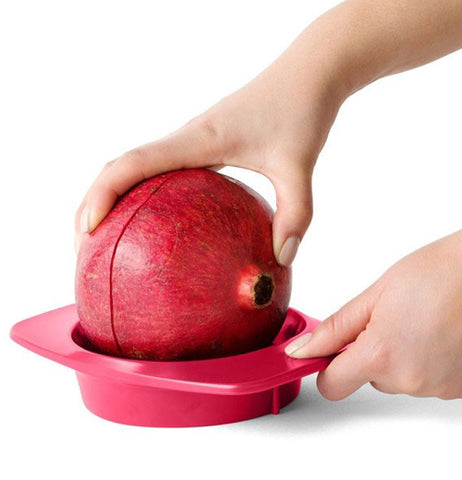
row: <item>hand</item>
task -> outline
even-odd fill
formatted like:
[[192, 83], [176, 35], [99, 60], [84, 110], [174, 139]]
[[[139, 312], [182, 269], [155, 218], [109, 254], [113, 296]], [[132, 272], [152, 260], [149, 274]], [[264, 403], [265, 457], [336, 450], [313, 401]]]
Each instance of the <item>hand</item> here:
[[325, 321], [309, 336], [303, 336], [293, 342], [286, 349], [294, 358], [303, 358], [330, 355], [352, 342], [348, 349], [339, 354], [318, 377], [317, 384], [322, 395], [331, 400], [343, 399], [368, 381], [378, 390], [388, 393], [404, 393], [419, 397], [434, 396], [445, 399], [462, 398], [462, 230], [419, 250], [406, 257], [390, 268], [379, 280]]
[[277, 208], [273, 225], [273, 238], [275, 257], [281, 265], [289, 265], [310, 222], [312, 214], [311, 179], [314, 165], [342, 102], [352, 93], [378, 78], [426, 63], [462, 46], [462, 8], [460, 2], [442, 2], [434, 0], [428, 2], [391, 0], [384, 2], [371, 2], [367, 0], [349, 0], [332, 9], [312, 23], [275, 62], [245, 87], [228, 97], [168, 137], [132, 150], [106, 165], [85, 196], [77, 212], [75, 220], [77, 251], [83, 234], [91, 232], [107, 214], [119, 196], [141, 180], [171, 170], [186, 168], [233, 166], [248, 168], [267, 175], [276, 190]]
[[111, 162], [107, 163], [85, 196], [77, 212], [75, 222], [77, 251], [83, 234], [90, 232], [103, 220], [119, 196], [142, 180], [171, 170], [204, 167], [215, 168], [228, 165], [250, 169], [261, 173], [270, 179], [276, 191], [277, 207], [273, 223], [274, 254], [281, 265], [290, 265], [296, 253], [297, 248], [310, 222], [312, 215], [311, 179], [314, 165], [341, 103], [339, 96], [330, 90], [331, 85], [322, 75], [319, 68], [313, 68], [309, 81], [303, 78], [303, 86], [296, 72], [300, 70], [295, 60], [286, 55], [277, 61], [250, 83], [167, 137], [134, 149]]

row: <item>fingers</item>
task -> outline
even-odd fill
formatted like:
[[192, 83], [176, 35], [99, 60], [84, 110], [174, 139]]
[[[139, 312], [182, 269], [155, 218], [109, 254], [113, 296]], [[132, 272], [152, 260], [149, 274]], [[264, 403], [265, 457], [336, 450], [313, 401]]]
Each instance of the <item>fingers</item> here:
[[326, 398], [330, 400], [340, 400], [350, 395], [362, 386], [371, 380], [367, 357], [363, 353], [362, 345], [354, 344], [340, 354], [329, 364], [328, 368], [318, 374], [317, 381], [317, 386], [320, 393]]
[[365, 330], [370, 319], [379, 291], [376, 283], [365, 291], [345, 305], [337, 312], [320, 324], [313, 333], [301, 336], [286, 347], [286, 353], [295, 358], [306, 358], [332, 355], [348, 345], [348, 348], [336, 356], [325, 370], [318, 374], [317, 385], [321, 394], [329, 400], [339, 400], [351, 394], [364, 384], [372, 380], [373, 370], [372, 366], [375, 356], [370, 354], [371, 347], [368, 343], [368, 338]]
[[218, 126], [212, 120], [199, 117], [172, 134], [158, 141], [147, 144], [128, 152], [116, 160], [108, 163], [103, 169], [90, 188], [78, 210], [75, 218], [76, 238], [76, 244], [77, 248], [82, 235], [93, 230], [105, 217], [119, 197], [133, 186], [145, 179], [168, 171], [186, 168], [209, 167], [220, 166], [226, 151], [226, 145], [222, 134]]
[[276, 191], [277, 207], [273, 221], [273, 241], [275, 257], [280, 265], [285, 266], [290, 266], [295, 258], [299, 245], [312, 219], [312, 209], [311, 174], [302, 163], [286, 163], [288, 168], [283, 171], [279, 171], [272, 175], [268, 175]]
[[368, 366], [368, 359], [363, 353], [362, 345], [354, 344], [336, 357], [335, 357], [326, 369], [319, 373], [316, 382], [319, 391], [321, 395], [329, 400], [341, 400], [354, 392], [359, 388], [370, 381], [370, 374]]
[[312, 333], [299, 337], [293, 342], [288, 345], [285, 350], [287, 354], [295, 358], [306, 358], [323, 356], [327, 356], [335, 353], [350, 343], [356, 340], [358, 336], [365, 328], [369, 320], [375, 300], [375, 292], [374, 285], [345, 305], [338, 311], [320, 324]]

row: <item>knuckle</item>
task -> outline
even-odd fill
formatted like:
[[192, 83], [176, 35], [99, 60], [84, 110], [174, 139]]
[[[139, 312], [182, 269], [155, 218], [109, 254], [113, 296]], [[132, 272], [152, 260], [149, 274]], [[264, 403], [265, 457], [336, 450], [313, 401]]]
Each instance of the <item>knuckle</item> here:
[[387, 394], [395, 393], [395, 390], [386, 385], [386, 384], [374, 381], [369, 381], [370, 384], [373, 388], [382, 393], [389, 393]]
[[222, 147], [224, 143], [224, 136], [223, 129], [219, 120], [215, 117], [207, 115], [208, 116], [203, 115], [195, 120], [195, 126], [198, 133], [198, 137], [207, 156], [215, 159], [217, 163], [223, 163], [223, 156]]
[[[368, 343], [364, 342], [364, 347], [363, 351], [364, 359], [364, 365], [366, 365], [371, 374], [375, 378], [381, 378], [389, 372], [391, 363], [392, 350], [386, 343], [379, 338], [374, 341], [368, 338]], [[362, 336], [361, 333], [358, 338]]]
[[129, 168], [140, 165], [142, 161], [143, 156], [141, 152], [138, 148], [135, 148], [124, 153], [117, 161], [124, 164], [125, 165]]
[[103, 171], [110, 169], [116, 162], [118, 160], [113, 160], [106, 162], [104, 166], [103, 167]]
[[425, 374], [417, 369], [411, 368], [399, 375], [398, 382], [398, 387], [400, 392], [413, 396], [422, 396], [424, 391], [425, 381]]
[[448, 392], [444, 392], [444, 391], [442, 392], [438, 392], [436, 395], [436, 397], [442, 400], [453, 400], [457, 398], [457, 397], [452, 394]]
[[342, 342], [346, 337], [350, 337], [350, 316], [347, 308], [348, 307], [344, 306], [341, 308], [321, 323], [319, 330], [322, 335], [328, 336], [334, 339], [338, 339]]
[[443, 385], [438, 389], [435, 396], [443, 400], [453, 400], [459, 398], [461, 398], [460, 394], [457, 393], [454, 388], [453, 385]]
[[342, 309], [341, 309], [335, 313], [325, 320], [322, 324], [322, 331], [327, 335], [331, 336], [332, 338], [336, 338], [337, 335], [342, 332], [345, 322], [345, 317]]
[[415, 396], [424, 396], [427, 386], [426, 372], [414, 365], [406, 365], [400, 364], [393, 354], [393, 349], [385, 343], [379, 341], [372, 345], [367, 353], [365, 361], [367, 364], [372, 378], [376, 381], [370, 382], [377, 390], [389, 393], [400, 393]]

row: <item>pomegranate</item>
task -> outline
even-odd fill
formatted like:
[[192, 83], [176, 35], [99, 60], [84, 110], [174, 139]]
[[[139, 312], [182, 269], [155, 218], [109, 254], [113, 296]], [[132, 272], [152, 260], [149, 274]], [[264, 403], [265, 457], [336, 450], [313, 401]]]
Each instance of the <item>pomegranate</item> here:
[[81, 326], [86, 336], [99, 352], [121, 357], [156, 360], [181, 360], [210, 358], [233, 355], [258, 349], [270, 345], [283, 323], [287, 311], [291, 285], [291, 269], [278, 266], [273, 254], [271, 228], [272, 212], [265, 200], [248, 187], [228, 177], [203, 168], [170, 172], [147, 180], [134, 187], [122, 197], [101, 224], [83, 240], [78, 257], [76, 275], [76, 300]]

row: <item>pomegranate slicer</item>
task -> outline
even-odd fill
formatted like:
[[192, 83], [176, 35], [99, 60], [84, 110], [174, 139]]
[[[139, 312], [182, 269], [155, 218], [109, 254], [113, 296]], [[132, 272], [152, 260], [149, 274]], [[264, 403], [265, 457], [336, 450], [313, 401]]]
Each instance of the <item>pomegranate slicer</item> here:
[[215, 359], [191, 361], [154, 361], [125, 359], [106, 355], [95, 352], [81, 331], [75, 305], [68, 305], [22, 321], [13, 326], [10, 335], [15, 342], [36, 353], [75, 370], [85, 406], [96, 415], [115, 422], [132, 425], [158, 427], [180, 427], [213, 425], [241, 421], [271, 413], [276, 414], [298, 396], [302, 377], [326, 368], [333, 357], [307, 359], [292, 359], [285, 354], [284, 347], [296, 336], [312, 331], [319, 321], [290, 308], [285, 322], [273, 345], [248, 353]]

